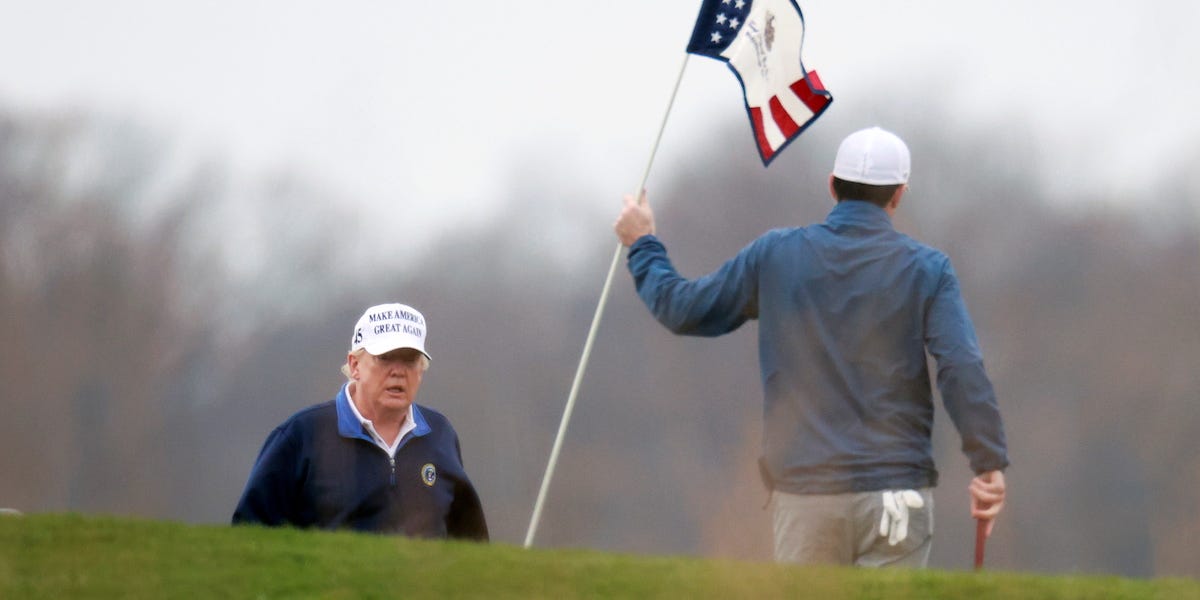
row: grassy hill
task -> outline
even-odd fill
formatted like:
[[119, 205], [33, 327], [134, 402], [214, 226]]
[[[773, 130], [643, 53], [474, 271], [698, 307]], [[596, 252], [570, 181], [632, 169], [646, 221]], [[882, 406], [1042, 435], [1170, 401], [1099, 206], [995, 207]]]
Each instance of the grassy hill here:
[[58, 515], [35, 515], [22, 517], [0, 517], [0, 598], [396, 598], [400, 597], [535, 598], [613, 597], [618, 598], [922, 598], [1177, 598], [1200, 599], [1200, 582], [1185, 579], [1141, 580], [1087, 576], [1056, 577], [987, 572], [977, 573], [784, 567], [779, 565], [673, 557], [648, 557], [579, 550], [527, 550], [505, 545], [422, 541], [371, 535], [241, 527], [193, 526], [168, 522]]

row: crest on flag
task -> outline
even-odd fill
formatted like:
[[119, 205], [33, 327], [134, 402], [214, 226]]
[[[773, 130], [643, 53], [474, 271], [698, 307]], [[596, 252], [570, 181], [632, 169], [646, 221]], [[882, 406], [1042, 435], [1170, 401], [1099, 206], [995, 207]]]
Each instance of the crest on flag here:
[[806, 71], [800, 56], [804, 34], [803, 16], [795, 0], [704, 0], [686, 51], [726, 62], [738, 78], [743, 88], [746, 109], [750, 119], [760, 155], [765, 166], [825, 110], [833, 100], [832, 95], [824, 89], [816, 72]]

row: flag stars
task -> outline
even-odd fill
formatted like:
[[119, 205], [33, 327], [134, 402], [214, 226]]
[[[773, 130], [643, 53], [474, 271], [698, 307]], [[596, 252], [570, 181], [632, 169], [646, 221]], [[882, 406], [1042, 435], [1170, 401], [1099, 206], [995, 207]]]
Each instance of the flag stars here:
[[[710, 34], [710, 43], [715, 44], [721, 44], [727, 35], [731, 35], [737, 31], [743, 23], [739, 17], [745, 9], [748, 3], [747, 0], [721, 0], [720, 5], [726, 7], [716, 14], [715, 19], [715, 24]], [[728, 27], [731, 31], [724, 34], [721, 33], [723, 27]]]

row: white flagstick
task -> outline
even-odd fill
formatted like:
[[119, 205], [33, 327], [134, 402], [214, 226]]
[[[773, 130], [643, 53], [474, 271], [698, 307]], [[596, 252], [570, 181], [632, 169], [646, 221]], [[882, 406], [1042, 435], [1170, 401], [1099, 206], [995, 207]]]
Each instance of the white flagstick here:
[[[542, 482], [524, 542], [525, 549], [531, 547], [540, 519], [545, 500], [561, 449], [566, 430], [569, 423], [594, 342], [601, 318], [606, 306], [612, 282], [620, 260], [623, 246], [618, 242], [584, 346], [583, 352], [569, 394], [565, 408]], [[639, 202], [643, 201], [642, 192], [645, 186], [656, 154], [687, 65], [689, 54], [685, 53], [678, 75], [639, 186], [635, 189]]]

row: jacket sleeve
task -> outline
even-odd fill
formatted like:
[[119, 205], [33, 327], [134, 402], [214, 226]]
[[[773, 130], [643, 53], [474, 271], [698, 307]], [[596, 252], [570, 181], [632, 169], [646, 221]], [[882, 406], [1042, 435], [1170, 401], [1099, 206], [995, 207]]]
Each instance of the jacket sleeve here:
[[654, 235], [647, 235], [636, 241], [629, 249], [628, 266], [639, 295], [656, 319], [669, 330], [677, 334], [701, 336], [718, 336], [735, 330], [749, 319], [758, 317], [757, 268], [760, 239], [745, 248], [713, 273], [695, 280], [687, 280], [679, 275], [669, 259], [664, 245]]
[[961, 295], [956, 275], [948, 260], [945, 259], [941, 277], [926, 318], [926, 345], [937, 364], [937, 381], [945, 407], [961, 437], [962, 449], [975, 473], [1004, 469], [1008, 464], [1005, 435], [994, 389], [984, 370], [983, 359], [974, 328]]
[[243, 493], [232, 516], [232, 524], [254, 523], [275, 526], [289, 524], [301, 526], [306, 524], [297, 522], [296, 504], [299, 485], [296, 474], [299, 470], [297, 444], [288, 425], [284, 424], [272, 431], [266, 440], [252, 470]]
[[[481, 501], [473, 485], [465, 475], [464, 468], [464, 477], [455, 487], [454, 495], [449, 512], [446, 518], [447, 534], [449, 538], [465, 539], [483, 542], [489, 541], [489, 533]], [[461, 448], [456, 435], [455, 440], [455, 449], [458, 455], [459, 463], [462, 464]]]

